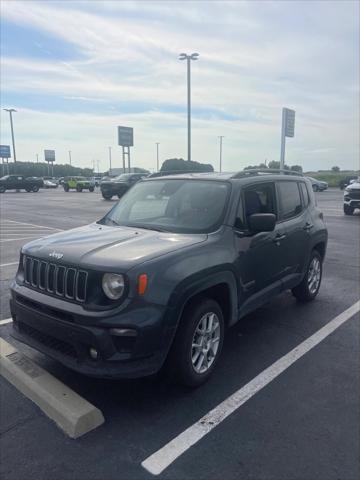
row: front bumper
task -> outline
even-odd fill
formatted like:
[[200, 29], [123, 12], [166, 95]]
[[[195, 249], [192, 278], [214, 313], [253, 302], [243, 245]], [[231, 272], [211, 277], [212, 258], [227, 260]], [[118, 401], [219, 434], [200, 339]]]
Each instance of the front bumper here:
[[356, 198], [356, 199], [350, 197], [346, 198], [345, 196], [344, 200], [344, 204], [349, 206], [353, 208], [360, 208], [360, 198]]
[[[86, 375], [104, 378], [133, 378], [146, 376], [156, 373], [164, 363], [174, 335], [174, 326], [168, 325], [167, 318], [171, 318], [171, 312], [165, 311], [165, 308], [153, 305], [140, 304], [115, 315], [110, 312], [101, 317], [72, 314], [67, 311], [56, 308], [51, 304], [52, 298], [40, 298], [47, 296], [29, 290], [25, 287], [15, 284], [12, 287], [12, 296], [10, 302], [11, 313], [13, 318], [13, 336], [18, 340], [25, 343], [74, 370]], [[118, 336], [110, 333], [113, 328], [135, 331], [135, 336]], [[91, 348], [98, 352], [98, 359], [92, 359], [90, 353]], [[57, 299], [56, 307], [60, 304]]]

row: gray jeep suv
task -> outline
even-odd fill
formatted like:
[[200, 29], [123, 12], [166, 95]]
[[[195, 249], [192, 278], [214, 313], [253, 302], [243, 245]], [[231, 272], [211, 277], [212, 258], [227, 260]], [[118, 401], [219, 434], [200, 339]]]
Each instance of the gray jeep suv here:
[[98, 222], [31, 242], [22, 248], [18, 272], [12, 286], [11, 308], [15, 337], [61, 362], [68, 367], [88, 375], [120, 378], [152, 375], [167, 365], [184, 384], [195, 386], [205, 381], [213, 371], [219, 359], [226, 330], [242, 317], [285, 290], [291, 289], [296, 298], [302, 301], [312, 301], [319, 291], [327, 242], [327, 233], [322, 214], [316, 206], [310, 181], [302, 176], [276, 171], [248, 170], [234, 174], [188, 174], [148, 179], [139, 182]]

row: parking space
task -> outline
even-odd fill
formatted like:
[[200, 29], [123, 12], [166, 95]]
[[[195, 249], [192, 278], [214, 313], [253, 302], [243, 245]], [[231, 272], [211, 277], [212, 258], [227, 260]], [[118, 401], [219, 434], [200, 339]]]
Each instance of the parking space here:
[[[360, 416], [358, 393], [360, 388], [359, 367], [359, 314], [354, 311], [332, 331], [273, 377], [269, 373], [276, 362], [310, 339], [359, 300], [360, 234], [360, 215], [344, 216], [342, 210], [342, 194], [340, 190], [331, 189], [317, 195], [318, 205], [323, 210], [329, 232], [329, 241], [321, 292], [314, 303], [299, 305], [290, 293], [283, 294], [246, 317], [232, 329], [226, 339], [222, 358], [218, 368], [208, 383], [196, 390], [189, 390], [171, 383], [160, 376], [134, 381], [111, 381], [88, 378], [69, 370], [26, 347], [20, 348], [31, 358], [66, 385], [101, 410], [105, 418], [104, 425], [77, 440], [69, 439], [31, 402], [0, 377], [2, 401], [1, 440], [1, 477], [8, 479], [99, 479], [146, 479], [159, 472], [160, 478], [177, 479], [217, 479], [221, 477], [252, 479], [357, 479], [360, 473], [358, 420]], [[48, 234], [86, 224], [100, 218], [114, 203], [102, 199], [98, 192], [66, 193], [58, 189], [36, 193], [7, 193], [1, 196], [1, 231], [0, 242], [1, 276], [1, 321], [9, 318], [8, 287], [16, 271], [19, 250], [24, 243]], [[205, 435], [196, 440], [192, 427], [197, 424], [203, 430], [207, 414], [237, 392], [244, 393], [249, 384], [259, 385], [257, 379], [265, 377], [266, 383], [252, 393], [245, 403], [240, 401], [226, 418], [210, 417]], [[167, 453], [162, 449], [179, 436], [183, 440], [180, 454], [157, 469], [157, 461], [145, 463], [156, 452]], [[0, 323], [0, 335], [10, 343], [19, 346], [11, 337], [11, 323]]]

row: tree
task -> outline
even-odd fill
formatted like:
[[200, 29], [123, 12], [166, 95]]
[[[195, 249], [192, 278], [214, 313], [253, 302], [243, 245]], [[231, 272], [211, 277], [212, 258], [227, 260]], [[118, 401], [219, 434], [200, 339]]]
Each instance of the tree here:
[[290, 168], [290, 170], [302, 173], [303, 171], [302, 167], [299, 165], [292, 165]]
[[160, 172], [173, 172], [177, 173], [194, 172], [213, 172], [214, 170], [212, 164], [204, 164], [194, 161], [186, 161], [181, 158], [175, 158], [171, 159], [168, 159], [164, 161], [161, 167]]
[[333, 166], [331, 170], [335, 173], [341, 172], [340, 171], [340, 167], [337, 166]]
[[[280, 169], [280, 163], [281, 162], [272, 160], [272, 161], [269, 162], [268, 167], [268, 168], [273, 169]], [[289, 166], [285, 164], [284, 167], [285, 170], [289, 170], [290, 168]]]
[[261, 163], [260, 165], [251, 166], [251, 165], [244, 168], [244, 170], [255, 169], [266, 169], [267, 167], [265, 163]]

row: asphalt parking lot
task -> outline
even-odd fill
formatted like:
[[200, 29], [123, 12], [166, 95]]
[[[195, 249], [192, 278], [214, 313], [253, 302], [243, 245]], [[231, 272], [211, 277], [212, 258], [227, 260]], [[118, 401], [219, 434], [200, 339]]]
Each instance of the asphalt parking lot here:
[[[146, 459], [188, 428], [219, 404], [355, 303], [360, 297], [359, 271], [360, 265], [360, 214], [344, 216], [342, 210], [342, 192], [336, 188], [317, 194], [318, 206], [323, 210], [329, 232], [329, 240], [322, 287], [316, 300], [310, 304], [298, 304], [290, 293], [283, 294], [239, 322], [227, 337], [221, 361], [209, 382], [199, 389], [189, 390], [166, 382], [161, 376], [133, 381], [109, 381], [87, 378], [70, 371], [26, 347], [22, 347], [27, 354], [103, 412], [105, 423], [97, 429], [76, 440], [69, 439], [32, 403], [1, 377], [1, 467], [1, 479], [145, 479], [155, 477], [140, 464]], [[360, 386], [359, 351], [360, 327], [357, 313], [257, 393], [198, 442], [191, 446], [164, 470], [158, 478], [171, 479], [302, 479], [356, 479], [360, 477], [359, 455], [360, 449], [359, 426], [360, 415], [359, 396]], [[59, 189], [37, 193], [9, 192], [1, 195], [0, 276], [1, 321], [9, 318], [9, 285], [16, 271], [20, 246], [32, 239], [88, 223], [100, 218], [114, 203], [103, 200], [98, 192], [66, 193]], [[10, 335], [11, 323], [0, 322], [0, 336], [13, 343]]]

